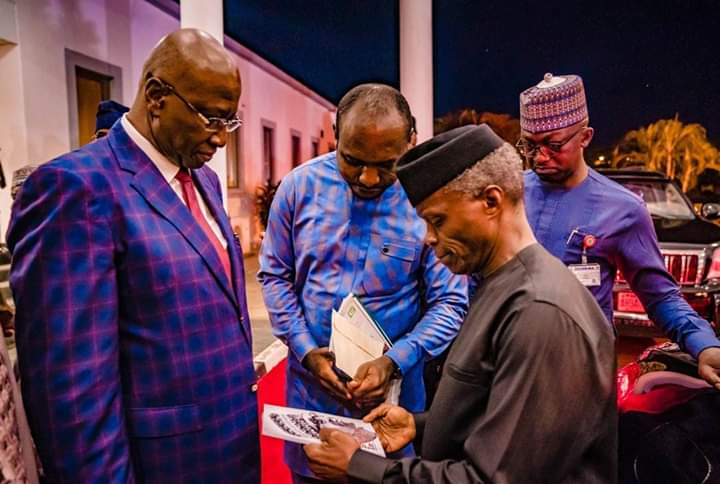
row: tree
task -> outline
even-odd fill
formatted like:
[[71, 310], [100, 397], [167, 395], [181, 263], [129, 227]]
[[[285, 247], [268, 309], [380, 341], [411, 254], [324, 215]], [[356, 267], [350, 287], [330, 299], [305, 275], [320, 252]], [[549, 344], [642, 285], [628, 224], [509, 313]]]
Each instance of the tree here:
[[698, 124], [682, 124], [677, 115], [672, 119], [663, 119], [644, 127], [628, 132], [614, 150], [612, 164], [617, 167], [635, 166], [639, 164], [650, 170], [663, 172], [668, 178], [681, 180], [683, 192], [689, 190], [695, 183], [697, 175], [706, 168], [720, 167], [717, 149], [708, 141], [705, 128]]
[[503, 114], [487, 112], [478, 112], [473, 109], [467, 108], [452, 112], [434, 120], [434, 134], [436, 135], [454, 128], [472, 124], [478, 125], [484, 123], [488, 124], [495, 133], [509, 143], [514, 145], [520, 137], [520, 127], [519, 120], [510, 116], [509, 114]]

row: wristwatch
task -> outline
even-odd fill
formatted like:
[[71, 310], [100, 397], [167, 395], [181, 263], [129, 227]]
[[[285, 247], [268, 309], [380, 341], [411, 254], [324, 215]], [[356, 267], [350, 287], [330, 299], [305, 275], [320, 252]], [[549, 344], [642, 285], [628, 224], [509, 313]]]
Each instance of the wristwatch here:
[[393, 370], [390, 377], [391, 380], [396, 379], [401, 379], [403, 375], [399, 367], [395, 361], [391, 358], [387, 357], [389, 358], [392, 364]]

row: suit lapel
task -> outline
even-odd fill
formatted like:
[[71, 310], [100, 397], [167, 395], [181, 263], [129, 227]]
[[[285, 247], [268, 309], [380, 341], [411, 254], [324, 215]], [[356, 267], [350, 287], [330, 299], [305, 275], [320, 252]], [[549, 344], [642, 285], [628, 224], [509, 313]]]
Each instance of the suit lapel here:
[[[175, 227], [200, 256], [220, 286], [239, 311], [238, 300], [226, 276], [220, 259], [212, 244], [190, 212], [160, 173], [154, 164], [131, 140], [122, 128], [120, 123], [115, 123], [108, 136], [111, 145], [121, 166], [125, 169], [134, 173], [131, 185], [158, 213]], [[209, 198], [204, 195], [205, 201]]]
[[207, 172], [210, 168], [205, 167], [193, 171], [193, 176], [197, 187], [206, 203], [211, 214], [217, 222], [226, 241], [233, 275], [233, 287], [236, 299], [240, 304], [241, 315], [243, 320], [243, 330], [249, 339], [251, 333], [249, 315], [247, 311], [247, 306], [243, 257], [240, 244], [232, 230], [229, 219], [221, 203], [221, 199], [218, 195], [217, 190]]

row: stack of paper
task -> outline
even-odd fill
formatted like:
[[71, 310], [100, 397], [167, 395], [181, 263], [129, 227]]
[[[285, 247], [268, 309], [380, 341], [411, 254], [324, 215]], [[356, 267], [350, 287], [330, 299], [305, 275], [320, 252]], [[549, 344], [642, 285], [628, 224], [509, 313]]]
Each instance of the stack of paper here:
[[359, 300], [354, 294], [351, 293], [343, 299], [339, 311], [340, 315], [344, 316], [349, 322], [363, 331], [369, 336], [374, 339], [383, 342], [386, 346], [385, 351], [393, 346], [390, 340], [380, 325], [373, 319]]
[[373, 338], [360, 328], [354, 325], [346, 318], [337, 312], [333, 310], [332, 315], [332, 328], [330, 346], [331, 351], [335, 354], [336, 361], [335, 363], [337, 367], [351, 377], [355, 375], [359, 367], [364, 363], [382, 356], [385, 346], [383, 342]]
[[[332, 328], [330, 342], [330, 350], [335, 354], [336, 362], [336, 367], [351, 377], [355, 375], [359, 367], [364, 363], [378, 358], [393, 345], [382, 328], [369, 314], [356, 296], [351, 293], [343, 301], [339, 310], [332, 313]], [[398, 404], [401, 380], [394, 380], [391, 385], [386, 402], [394, 404]]]

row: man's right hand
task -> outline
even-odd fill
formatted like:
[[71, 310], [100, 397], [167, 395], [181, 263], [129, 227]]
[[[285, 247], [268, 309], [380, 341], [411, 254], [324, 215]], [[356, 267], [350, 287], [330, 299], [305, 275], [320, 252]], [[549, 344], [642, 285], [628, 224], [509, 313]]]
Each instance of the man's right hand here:
[[338, 399], [348, 401], [352, 399], [352, 396], [348, 390], [345, 383], [340, 380], [333, 369], [334, 360], [334, 356], [327, 347], [313, 349], [305, 356], [302, 362], [304, 367], [313, 373], [323, 387], [330, 393]]
[[372, 424], [386, 452], [394, 452], [402, 448], [414, 440], [416, 433], [415, 421], [413, 415], [401, 407], [388, 404], [382, 404], [373, 410], [362, 419]]

